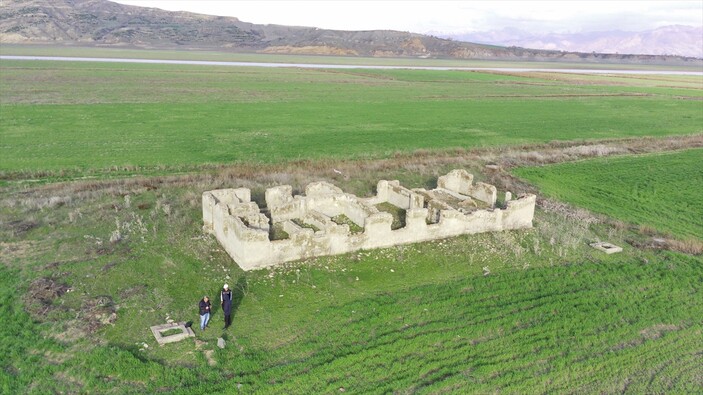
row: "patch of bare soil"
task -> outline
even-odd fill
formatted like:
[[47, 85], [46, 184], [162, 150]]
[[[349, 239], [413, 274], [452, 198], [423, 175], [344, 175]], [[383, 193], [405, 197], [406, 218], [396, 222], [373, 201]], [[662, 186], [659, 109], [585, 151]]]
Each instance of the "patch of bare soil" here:
[[271, 46], [259, 51], [260, 53], [277, 54], [294, 54], [317, 55], [328, 55], [351, 56], [359, 56], [358, 52], [352, 49], [341, 48], [324, 45], [293, 46], [285, 45], [287, 46]]
[[36, 243], [32, 241], [19, 241], [15, 242], [0, 242], [0, 261], [7, 265], [11, 261], [18, 259], [24, 258], [30, 255], [33, 250], [35, 249]]
[[20, 237], [40, 225], [37, 221], [29, 220], [14, 220], [12, 221], [4, 222], [0, 222], [0, 230], [7, 231], [14, 237]]
[[[152, 188], [187, 186], [214, 189], [234, 184], [253, 189], [272, 184], [289, 184], [300, 189], [309, 182], [322, 180], [333, 181], [345, 181], [339, 174], [368, 174], [369, 181], [375, 183], [378, 175], [373, 172], [386, 172], [396, 170], [408, 170], [418, 174], [429, 171], [433, 177], [438, 175], [437, 168], [456, 165], [478, 167], [488, 163], [496, 164], [505, 175], [511, 167], [530, 166], [579, 160], [588, 158], [621, 154], [640, 154], [703, 147], [703, 134], [661, 138], [638, 138], [579, 141], [555, 141], [547, 143], [518, 146], [470, 149], [422, 150], [406, 153], [398, 153], [391, 158], [372, 160], [306, 160], [274, 165], [252, 164], [194, 166], [190, 174], [168, 176], [140, 177], [112, 180], [70, 181], [43, 185], [22, 192], [27, 196], [66, 193], [78, 200], [95, 196], [137, 194]], [[359, 183], [365, 180], [355, 179]]]
[[644, 329], [640, 331], [640, 335], [644, 338], [648, 340], [652, 340], [657, 339], [667, 332], [679, 330], [680, 329], [678, 326], [669, 324], [658, 324]]
[[214, 350], [204, 350], [203, 353], [207, 361], [209, 366], [215, 366], [217, 363], [213, 356], [214, 354]]
[[42, 277], [35, 280], [31, 283], [28, 291], [25, 297], [25, 305], [31, 314], [38, 316], [43, 316], [55, 307], [53, 306], [54, 300], [69, 292], [71, 288], [67, 284], [60, 282], [53, 278]]
[[127, 299], [131, 297], [138, 296], [146, 294], [148, 288], [144, 285], [138, 285], [122, 290], [119, 295], [121, 301], [122, 300]]
[[627, 243], [636, 248], [641, 249], [668, 250], [694, 255], [703, 255], [703, 240], [693, 238], [682, 240], [665, 237], [656, 233], [650, 234], [646, 233], [646, 231], [640, 230], [639, 233], [640, 237], [626, 239]]
[[83, 304], [80, 310], [80, 319], [83, 323], [84, 329], [89, 333], [94, 333], [103, 326], [113, 324], [117, 318], [116, 308], [111, 297], [102, 295], [92, 299]]
[[626, 97], [633, 96], [640, 97], [653, 96], [652, 94], [642, 93], [615, 93], [611, 94], [554, 94], [532, 95], [483, 95], [479, 97], [492, 98], [524, 98], [529, 99], [552, 98], [565, 98], [588, 97]]
[[84, 337], [85, 337], [86, 333], [83, 329], [79, 327], [75, 321], [68, 322], [65, 330], [61, 332], [54, 332], [50, 335], [55, 339], [63, 343], [67, 343], [74, 342]]
[[702, 101], [703, 101], [703, 97], [693, 96], [672, 96], [675, 98], [681, 100]]
[[116, 308], [111, 297], [102, 295], [88, 300], [83, 303], [76, 313], [76, 319], [66, 322], [66, 326], [64, 332], [55, 332], [51, 334], [56, 339], [63, 342], [72, 342], [94, 333], [104, 326], [113, 324], [117, 319]]
[[57, 339], [63, 341], [72, 341], [95, 332], [105, 325], [113, 324], [117, 318], [116, 308], [111, 297], [103, 295], [87, 300], [75, 311], [55, 302], [58, 298], [71, 291], [71, 287], [55, 278], [42, 277], [33, 281], [30, 285], [28, 292], [24, 296], [24, 304], [28, 312], [37, 319], [41, 320], [54, 310], [69, 311], [76, 314], [76, 319], [68, 322], [65, 332], [51, 334]]

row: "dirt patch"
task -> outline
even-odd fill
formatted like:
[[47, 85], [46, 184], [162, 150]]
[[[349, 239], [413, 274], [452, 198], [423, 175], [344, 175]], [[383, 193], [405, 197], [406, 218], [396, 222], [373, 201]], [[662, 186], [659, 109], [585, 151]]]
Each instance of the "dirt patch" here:
[[71, 353], [67, 352], [45, 351], [43, 355], [43, 359], [51, 364], [58, 365], [62, 364], [67, 361], [72, 357]]
[[39, 224], [37, 221], [29, 220], [15, 220], [0, 224], [0, 229], [7, 231], [14, 237], [21, 237], [33, 229], [39, 226]]
[[317, 55], [333, 55], [356, 56], [360, 55], [355, 50], [324, 45], [316, 46], [289, 46], [271, 46], [259, 51], [260, 53], [277, 54], [294, 54]]
[[652, 340], [657, 339], [667, 332], [675, 331], [680, 329], [679, 327], [674, 325], [668, 324], [659, 324], [643, 329], [640, 333], [646, 340]]
[[120, 292], [119, 296], [121, 300], [123, 300], [134, 296], [143, 295], [146, 293], [147, 289], [148, 288], [144, 285], [136, 285], [138, 286], [131, 287], [124, 290]]
[[694, 255], [703, 255], [703, 241], [697, 239], [691, 238], [683, 240], [671, 239], [666, 239], [666, 243], [667, 247], [671, 250]]
[[48, 278], [44, 277], [35, 280], [31, 283], [28, 291], [25, 297], [25, 304], [30, 312], [34, 315], [42, 316], [52, 309], [54, 300], [69, 292], [71, 288], [67, 284], [60, 282], [53, 278]]
[[209, 366], [215, 366], [217, 363], [213, 356], [214, 354], [214, 350], [205, 350], [203, 353], [207, 361]]
[[703, 241], [694, 238], [684, 240], [672, 239], [656, 233], [650, 234], [646, 233], [645, 231], [639, 230], [640, 237], [632, 237], [624, 240], [633, 247], [640, 249], [667, 250], [674, 251], [686, 254], [697, 255], [703, 255]]
[[20, 241], [16, 242], [0, 242], [0, 261], [8, 265], [10, 261], [17, 259], [25, 258], [30, 255], [35, 249], [37, 243], [30, 241]]
[[639, 338], [638, 339], [634, 339], [626, 342], [619, 343], [612, 347], [611, 350], [614, 351], [619, 351], [628, 348], [635, 347], [641, 345], [644, 341], [643, 339]]
[[70, 260], [66, 260], [54, 261], [49, 263], [44, 266], [43, 269], [46, 270], [56, 269], [62, 266], [63, 265], [77, 263], [81, 262], [84, 260], [76, 259], [68, 259]]
[[118, 265], [121, 262], [115, 261], [111, 261], [103, 266], [101, 269], [102, 272], [104, 272], [108, 271]]
[[677, 326], [669, 324], [657, 324], [650, 327], [644, 329], [639, 332], [642, 338], [636, 338], [626, 342], [620, 343], [610, 349], [614, 351], [618, 351], [627, 348], [634, 347], [638, 346], [642, 344], [647, 340], [654, 340], [659, 338], [667, 332], [675, 331], [681, 329]]
[[612, 94], [555, 94], [533, 95], [482, 95], [479, 97], [488, 98], [518, 98], [529, 99], [552, 98], [567, 98], [590, 97], [642, 97], [655, 96], [651, 94], [639, 93], [614, 93]]
[[114, 248], [112, 248], [108, 245], [101, 245], [96, 247], [95, 252], [98, 256], [110, 254], [114, 252]]
[[[251, 164], [219, 165], [200, 165], [181, 169], [188, 174], [109, 180], [83, 180], [84, 174], [70, 182], [45, 184], [23, 192], [27, 196], [63, 193], [69, 194], [76, 200], [109, 195], [121, 196], [125, 192], [137, 194], [150, 187], [174, 187], [185, 186], [196, 187], [200, 190], [215, 189], [224, 185], [239, 185], [253, 190], [262, 189], [262, 185], [285, 184], [301, 187], [310, 182], [333, 179], [332, 169], [351, 174], [366, 174], [374, 183], [378, 180], [375, 172], [387, 172], [394, 169], [405, 169], [435, 177], [440, 174], [436, 169], [443, 166], [449, 167], [458, 164], [466, 167], [473, 163], [481, 167], [486, 163], [493, 163], [501, 167], [503, 175], [513, 167], [573, 161], [595, 156], [607, 156], [620, 153], [637, 154], [703, 147], [703, 133], [694, 135], [659, 138], [645, 138], [607, 139], [587, 141], [553, 141], [548, 143], [519, 146], [479, 148], [472, 149], [418, 150], [411, 152], [399, 152], [391, 158], [361, 161], [355, 160], [305, 160], [273, 165]], [[17, 172], [5, 175], [5, 179], [30, 179], [33, 174]], [[109, 169], [92, 171], [101, 176], [111, 173]], [[54, 176], [54, 173], [41, 174], [40, 178]], [[149, 171], [146, 167], [137, 171]], [[602, 147], [609, 147], [604, 153]], [[563, 151], [568, 148], [573, 148], [567, 152]], [[498, 183], [490, 182], [499, 187]]]
[[703, 101], [703, 97], [685, 96], [673, 96], [673, 98], [681, 100], [686, 100], [699, 101]]
[[117, 319], [116, 307], [111, 297], [105, 295], [101, 295], [83, 302], [79, 308], [69, 310], [71, 314], [75, 314], [76, 318], [66, 322], [66, 326], [63, 332], [52, 333], [51, 336], [60, 341], [65, 342], [72, 342], [78, 340], [94, 333], [104, 326], [113, 324]]
[[87, 333], [93, 333], [100, 329], [103, 326], [113, 324], [117, 318], [116, 308], [111, 297], [103, 295], [92, 299], [83, 304], [80, 310], [80, 319], [84, 324], [84, 328]]
[[81, 339], [85, 337], [86, 333], [79, 327], [77, 321], [72, 321], [67, 324], [67, 328], [61, 332], [53, 332], [51, 335], [53, 338], [63, 343], [69, 343], [74, 342]]

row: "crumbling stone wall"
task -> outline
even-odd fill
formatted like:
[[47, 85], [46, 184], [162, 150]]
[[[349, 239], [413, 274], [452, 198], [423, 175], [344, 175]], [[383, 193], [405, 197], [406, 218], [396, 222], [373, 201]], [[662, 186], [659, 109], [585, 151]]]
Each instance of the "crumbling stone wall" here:
[[[528, 195], [507, 201], [505, 209], [495, 208], [497, 192], [494, 186], [482, 183], [473, 184], [473, 176], [464, 170], [454, 170], [438, 179], [438, 187], [432, 190], [404, 188], [396, 181], [379, 180], [376, 195], [370, 198], [359, 198], [325, 182], [317, 182], [307, 185], [304, 196], [293, 196], [291, 186], [280, 186], [268, 189], [265, 194], [266, 204], [271, 217], [270, 221], [251, 200], [250, 191], [243, 188], [208, 191], [202, 195], [204, 231], [213, 234], [228, 253], [244, 270], [258, 269], [286, 262], [318, 256], [342, 254], [362, 249], [369, 249], [490, 231], [527, 228], [532, 226], [536, 196]], [[405, 211], [405, 227], [392, 230], [393, 215], [379, 210], [374, 206], [381, 203], [389, 203]], [[269, 240], [270, 228], [279, 225], [289, 235], [286, 240]], [[359, 233], [352, 233], [348, 224], [336, 222], [332, 219], [342, 214], [364, 230]], [[294, 220], [315, 226], [318, 230], [300, 226]]]

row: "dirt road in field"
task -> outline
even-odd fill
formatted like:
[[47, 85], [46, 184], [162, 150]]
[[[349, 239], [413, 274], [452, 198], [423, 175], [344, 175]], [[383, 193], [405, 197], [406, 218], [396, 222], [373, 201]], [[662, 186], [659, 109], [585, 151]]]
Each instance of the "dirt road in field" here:
[[518, 72], [548, 72], [594, 74], [628, 74], [651, 75], [684, 75], [703, 76], [703, 71], [655, 70], [593, 69], [549, 68], [514, 68], [492, 67], [466, 67], [452, 66], [448, 67], [432, 66], [401, 66], [367, 65], [322, 64], [290, 63], [237, 62], [225, 61], [177, 60], [114, 58], [68, 57], [38, 56], [22, 56], [0, 55], [0, 60], [28, 60], [59, 61], [89, 62], [124, 63], [193, 65], [248, 67], [297, 68], [351, 69], [402, 69], [425, 70], [454, 70], [477, 71]]

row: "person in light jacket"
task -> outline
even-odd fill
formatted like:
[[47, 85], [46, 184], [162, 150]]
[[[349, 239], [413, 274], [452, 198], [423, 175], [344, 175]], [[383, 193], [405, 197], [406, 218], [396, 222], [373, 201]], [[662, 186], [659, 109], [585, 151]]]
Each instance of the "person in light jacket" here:
[[228, 284], [224, 284], [223, 288], [221, 292], [221, 305], [224, 315], [224, 329], [227, 329], [231, 324], [231, 311], [233, 296], [233, 292], [229, 288]]

